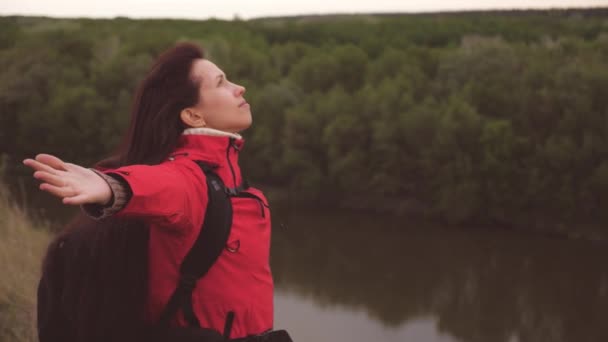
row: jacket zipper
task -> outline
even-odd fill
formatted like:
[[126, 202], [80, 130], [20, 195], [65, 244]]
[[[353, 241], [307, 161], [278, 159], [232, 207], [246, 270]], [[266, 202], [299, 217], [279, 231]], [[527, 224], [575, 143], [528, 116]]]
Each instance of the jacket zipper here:
[[232, 175], [233, 181], [233, 188], [235, 188], [237, 187], [236, 182], [236, 177], [233, 166], [230, 159], [230, 149], [234, 147], [233, 144], [235, 139], [231, 137], [229, 139], [229, 143], [226, 152], [226, 156], [229, 167]]
[[[236, 151], [240, 151], [238, 147], [234, 145], [235, 138], [230, 137], [228, 146], [226, 152], [226, 156], [229, 167], [232, 175], [233, 183], [233, 188], [237, 188], [236, 176], [230, 157], [230, 151], [233, 147]], [[255, 199], [259, 203], [262, 217], [264, 218], [266, 217], [265, 212], [265, 207], [268, 207], [259, 197], [250, 193], [245, 192], [241, 192], [237, 194], [236, 193], [235, 197], [246, 197]]]

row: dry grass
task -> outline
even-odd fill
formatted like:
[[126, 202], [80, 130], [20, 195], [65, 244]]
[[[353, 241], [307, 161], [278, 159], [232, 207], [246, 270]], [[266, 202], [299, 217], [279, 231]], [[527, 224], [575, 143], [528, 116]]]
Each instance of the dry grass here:
[[0, 183], [0, 341], [28, 342], [37, 340], [35, 328], [36, 306], [36, 289], [40, 274], [40, 268], [43, 255], [50, 238], [50, 234], [45, 224], [35, 223], [28, 217], [26, 212], [17, 207], [11, 200], [10, 195], [4, 184]]

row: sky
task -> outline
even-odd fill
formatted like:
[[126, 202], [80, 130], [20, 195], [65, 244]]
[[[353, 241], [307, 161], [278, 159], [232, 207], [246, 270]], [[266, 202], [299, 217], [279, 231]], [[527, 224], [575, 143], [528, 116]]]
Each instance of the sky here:
[[82, 17], [109, 18], [120, 16], [135, 18], [173, 18], [206, 19], [210, 18], [231, 19], [237, 16], [243, 19], [249, 19], [258, 17], [312, 14], [344, 13], [425, 12], [468, 10], [549, 8], [594, 7], [608, 6], [608, 0], [435, 0], [415, 1], [393, 0], [314, 0], [300, 1], [278, 0], [215, 0], [211, 1], [201, 0], [102, 0], [94, 1], [72, 0], [0, 0], [0, 16], [13, 15], [35, 15], [55, 17]]

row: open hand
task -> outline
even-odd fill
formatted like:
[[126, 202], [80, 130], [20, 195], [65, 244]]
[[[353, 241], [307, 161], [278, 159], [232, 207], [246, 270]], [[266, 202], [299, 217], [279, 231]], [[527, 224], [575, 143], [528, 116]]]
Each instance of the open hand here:
[[48, 192], [62, 199], [63, 204], [78, 205], [92, 203], [104, 205], [108, 203], [112, 197], [112, 191], [107, 182], [94, 172], [88, 169], [75, 164], [67, 163], [56, 157], [48, 154], [39, 154], [33, 159], [25, 159], [23, 163], [35, 170], [33, 176], [37, 179], [41, 180], [40, 189]]

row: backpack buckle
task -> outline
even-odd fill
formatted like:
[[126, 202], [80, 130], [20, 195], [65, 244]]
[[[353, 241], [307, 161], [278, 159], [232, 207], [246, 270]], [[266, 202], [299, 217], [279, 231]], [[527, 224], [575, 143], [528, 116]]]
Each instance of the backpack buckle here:
[[238, 195], [238, 193], [237, 189], [231, 188], [226, 187], [225, 190], [226, 194], [229, 196], [234, 196]]

